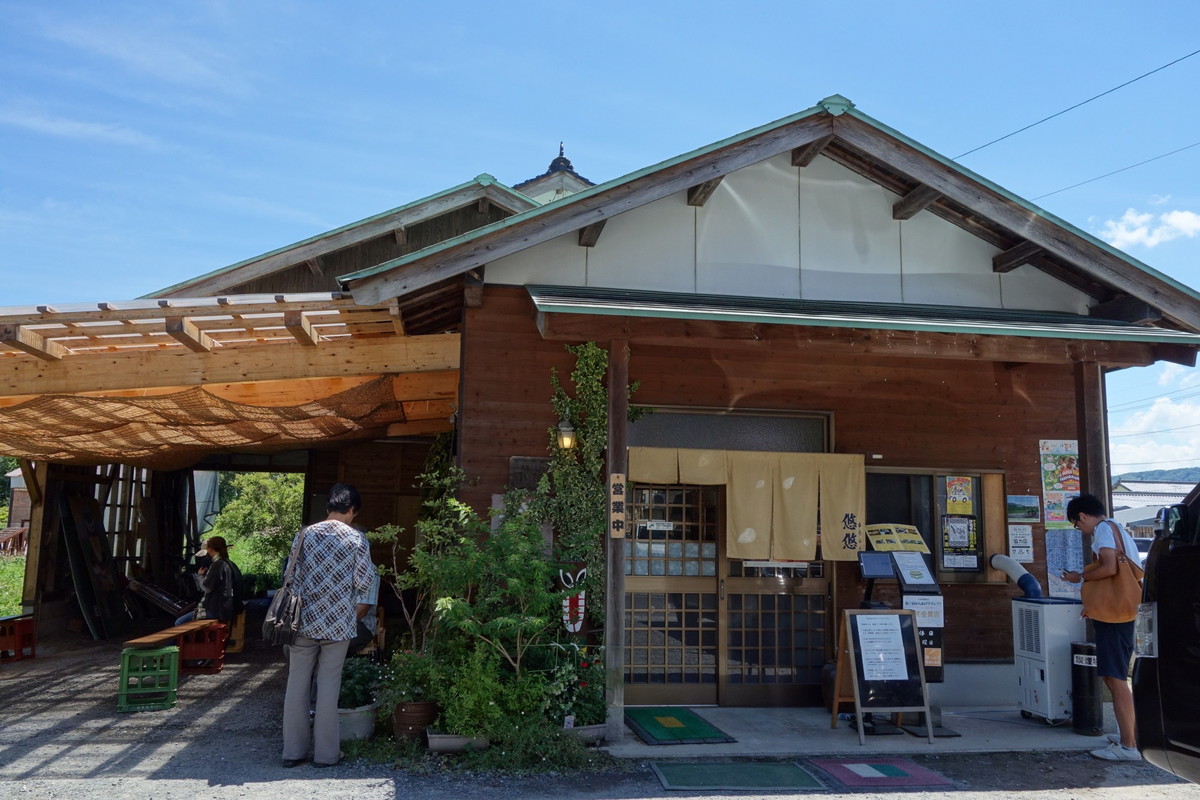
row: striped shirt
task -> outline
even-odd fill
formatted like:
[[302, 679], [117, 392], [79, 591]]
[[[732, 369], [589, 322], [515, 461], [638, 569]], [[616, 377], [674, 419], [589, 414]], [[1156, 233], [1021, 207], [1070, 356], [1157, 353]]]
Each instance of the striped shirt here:
[[[317, 640], [348, 640], [354, 638], [356, 631], [356, 597], [369, 589], [375, 572], [365, 537], [350, 525], [334, 520], [327, 520], [309, 526], [303, 542], [303, 550], [297, 562], [295, 579], [302, 602], [299, 634]], [[293, 544], [291, 558], [295, 558], [299, 534]]]

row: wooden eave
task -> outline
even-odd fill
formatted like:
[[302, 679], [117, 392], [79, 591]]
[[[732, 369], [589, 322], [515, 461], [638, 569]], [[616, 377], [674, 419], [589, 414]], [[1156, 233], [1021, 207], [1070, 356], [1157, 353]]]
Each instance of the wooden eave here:
[[[1161, 312], [1168, 326], [1200, 332], [1200, 307], [1195, 294], [1055, 218], [864, 116], [841, 98], [833, 103], [827, 101], [810, 111], [596, 187], [543, 208], [534, 209], [426, 249], [340, 278], [359, 303], [373, 304], [414, 291], [556, 237], [595, 227], [604, 220], [670, 195], [707, 184], [741, 168], [790, 151], [796, 163], [805, 164], [816, 151], [896, 194], [900, 210], [909, 217], [926, 209], [1007, 253], [1028, 243], [1028, 264], [1095, 298], [1099, 307], [1118, 308], [1112, 301], [1133, 297]], [[908, 198], [920, 208], [904, 208], [903, 199]]]
[[394, 236], [398, 244], [403, 244], [407, 228], [474, 204], [494, 204], [514, 214], [538, 207], [532, 200], [489, 179], [478, 179], [439, 194], [271, 252], [149, 294], [148, 298], [203, 296], [227, 292], [247, 283], [298, 266], [305, 266], [316, 274], [323, 274], [320, 258], [383, 236]]

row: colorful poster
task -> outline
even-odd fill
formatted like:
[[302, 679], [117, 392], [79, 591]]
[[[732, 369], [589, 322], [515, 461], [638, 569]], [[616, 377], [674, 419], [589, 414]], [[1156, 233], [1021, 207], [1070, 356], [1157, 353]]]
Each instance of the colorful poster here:
[[973, 515], [972, 479], [968, 477], [947, 476], [945, 480], [946, 488], [946, 511], [950, 514]]
[[1079, 584], [1068, 583], [1061, 578], [1062, 571], [1080, 571], [1083, 567], [1083, 557], [1082, 536], [1074, 529], [1048, 529], [1045, 534], [1047, 581], [1048, 596], [1079, 599], [1080, 595]]
[[978, 571], [980, 567], [980, 550], [978, 536], [977, 520], [974, 516], [952, 515], [944, 515], [941, 520], [942, 526], [941, 569]]
[[1079, 494], [1081, 485], [1078, 449], [1078, 443], [1074, 440], [1042, 440], [1039, 444], [1040, 469], [1042, 478], [1044, 517], [1047, 528], [1062, 527], [1071, 527], [1066, 519], [1065, 508], [1068, 501]]

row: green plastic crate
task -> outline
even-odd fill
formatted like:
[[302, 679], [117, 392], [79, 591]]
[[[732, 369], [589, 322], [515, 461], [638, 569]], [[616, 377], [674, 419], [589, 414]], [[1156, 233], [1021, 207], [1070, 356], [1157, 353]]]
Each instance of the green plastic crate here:
[[118, 711], [140, 711], [169, 709], [176, 703], [179, 669], [179, 649], [176, 645], [154, 649], [130, 649], [122, 652], [120, 683], [118, 695]]

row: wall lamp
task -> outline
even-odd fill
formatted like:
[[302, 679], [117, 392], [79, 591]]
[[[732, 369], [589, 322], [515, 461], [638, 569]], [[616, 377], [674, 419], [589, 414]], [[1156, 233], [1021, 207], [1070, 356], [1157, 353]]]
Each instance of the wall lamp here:
[[558, 422], [556, 432], [557, 442], [559, 449], [569, 450], [575, 447], [577, 439], [575, 429], [567, 419], [563, 418]]

